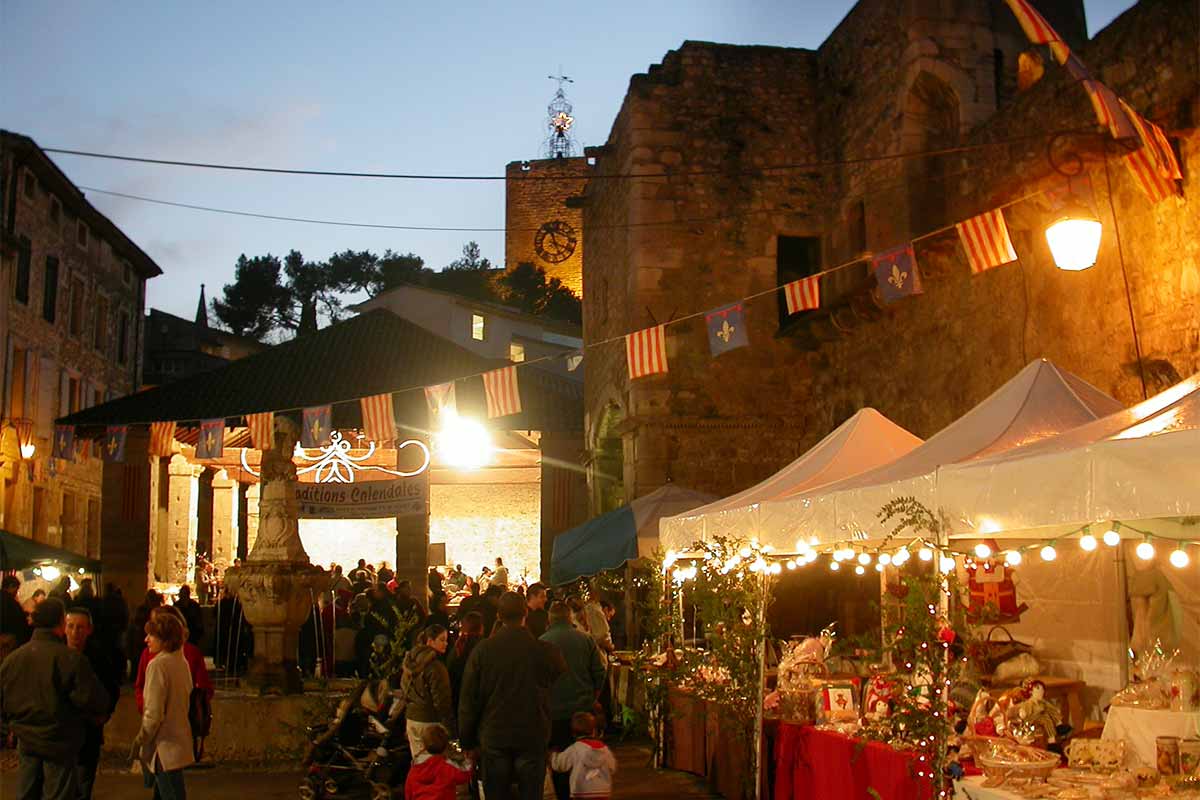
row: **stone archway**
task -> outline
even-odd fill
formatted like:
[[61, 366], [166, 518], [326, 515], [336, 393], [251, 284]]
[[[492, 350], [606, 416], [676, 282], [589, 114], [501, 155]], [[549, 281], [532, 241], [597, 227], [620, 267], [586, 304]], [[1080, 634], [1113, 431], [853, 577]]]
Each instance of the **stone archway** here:
[[[911, 83], [903, 104], [901, 135], [901, 152], [923, 152], [953, 147], [960, 142], [961, 114], [959, 97], [949, 83], [927, 70], [922, 70]], [[932, 154], [908, 158], [905, 163], [909, 232], [913, 236], [947, 225], [949, 206], [948, 197], [953, 189], [954, 156], [950, 154]]]
[[592, 456], [588, 475], [589, 480], [593, 514], [600, 514], [617, 508], [626, 503], [624, 480], [624, 451], [619, 429], [625, 418], [623, 410], [616, 403], [610, 403], [605, 406], [599, 422], [595, 428], [592, 445]]

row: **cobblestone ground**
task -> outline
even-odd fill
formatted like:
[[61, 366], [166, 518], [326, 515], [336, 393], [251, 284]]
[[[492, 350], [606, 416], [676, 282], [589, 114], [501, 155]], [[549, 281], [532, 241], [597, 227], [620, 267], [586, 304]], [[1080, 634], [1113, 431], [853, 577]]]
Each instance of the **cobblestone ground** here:
[[[650, 750], [644, 745], [616, 744], [612, 747], [620, 765], [613, 796], [622, 800], [688, 800], [718, 797], [706, 791], [700, 781], [684, 773], [656, 770], [649, 766]], [[252, 798], [256, 800], [279, 800], [296, 797], [299, 772], [254, 770], [229, 767], [189, 770], [187, 774], [188, 800], [226, 800], [230, 798]], [[99, 774], [94, 795], [98, 800], [149, 800], [151, 792], [143, 788], [141, 778], [113, 768], [106, 768]], [[0, 754], [0, 798], [16, 798], [15, 756], [9, 751]]]

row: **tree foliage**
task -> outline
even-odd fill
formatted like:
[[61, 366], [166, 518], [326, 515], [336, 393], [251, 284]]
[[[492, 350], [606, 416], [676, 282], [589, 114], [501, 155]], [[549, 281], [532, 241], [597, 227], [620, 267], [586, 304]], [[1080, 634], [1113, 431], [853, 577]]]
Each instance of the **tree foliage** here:
[[249, 258], [242, 253], [235, 266], [235, 282], [223, 286], [223, 296], [212, 300], [212, 309], [218, 320], [233, 333], [261, 341], [274, 329], [279, 326], [288, 310], [289, 302], [288, 294], [280, 279], [282, 265], [279, 258], [270, 254]]

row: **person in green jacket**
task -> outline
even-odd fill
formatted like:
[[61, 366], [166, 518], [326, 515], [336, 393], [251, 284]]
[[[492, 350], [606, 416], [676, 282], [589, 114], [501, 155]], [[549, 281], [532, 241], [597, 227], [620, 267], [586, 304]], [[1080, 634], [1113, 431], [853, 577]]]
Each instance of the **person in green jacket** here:
[[452, 691], [449, 673], [443, 661], [448, 645], [448, 631], [443, 625], [433, 624], [424, 629], [418, 637], [418, 644], [404, 657], [400, 691], [405, 702], [406, 730], [413, 761], [426, 752], [423, 734], [426, 729], [439, 724], [451, 735], [455, 729]]
[[[606, 678], [606, 670], [595, 640], [588, 634], [573, 627], [570, 607], [565, 602], [555, 601], [549, 609], [549, 627], [539, 640], [553, 645], [562, 653], [567, 669], [552, 686], [550, 695], [551, 749], [561, 751], [571, 746], [575, 740], [571, 725], [573, 715], [579, 712], [594, 713]], [[565, 772], [552, 772], [552, 780], [558, 800], [570, 800], [570, 774]]]

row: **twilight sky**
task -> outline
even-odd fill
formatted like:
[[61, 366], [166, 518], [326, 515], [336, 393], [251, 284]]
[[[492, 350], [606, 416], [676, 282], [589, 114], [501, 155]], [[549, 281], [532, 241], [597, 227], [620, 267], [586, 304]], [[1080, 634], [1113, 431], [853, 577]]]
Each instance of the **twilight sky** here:
[[[39, 0], [0, 0], [0, 30], [8, 32], [0, 52], [0, 127], [32, 136], [42, 146], [181, 160], [328, 170], [500, 175], [508, 161], [540, 157], [547, 104], [556, 86], [546, 77], [561, 68], [577, 82], [567, 87], [577, 118], [575, 133], [580, 145], [603, 144], [633, 73], [642, 72], [687, 39], [816, 48], [852, 6], [852, 0], [659, 0], [653, 3], [616, 0], [604, 4], [359, 2], [355, 3], [211, 2], [44, 3]], [[55, 154], [55, 161], [77, 185], [184, 203], [287, 216], [395, 225], [503, 228], [503, 182], [434, 182], [258, 175], [112, 162]], [[414, 252], [438, 269], [458, 256], [463, 243], [473, 238], [497, 265], [503, 261], [503, 233], [388, 231], [252, 219], [160, 206], [87, 192], [92, 202], [158, 261], [165, 274], [149, 283], [147, 305], [191, 317], [201, 281], [212, 298], [231, 277], [238, 254], [285, 253], [294, 247], [315, 261], [344, 248]], [[1134, 3], [1129, 0], [1084, 0], [1092, 34]]]

